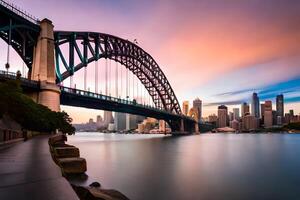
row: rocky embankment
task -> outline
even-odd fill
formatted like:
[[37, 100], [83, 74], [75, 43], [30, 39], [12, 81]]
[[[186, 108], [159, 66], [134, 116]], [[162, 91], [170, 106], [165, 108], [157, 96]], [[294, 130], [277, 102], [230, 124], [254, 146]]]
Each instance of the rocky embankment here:
[[[74, 176], [82, 176], [87, 170], [87, 164], [85, 159], [80, 157], [80, 152], [78, 148], [72, 145], [66, 144], [67, 138], [65, 135], [59, 134], [60, 135], [55, 135], [49, 138], [49, 145], [51, 154], [54, 161], [61, 169], [63, 177]], [[96, 182], [92, 182], [88, 187], [71, 184], [72, 187], [78, 196], [82, 200], [129, 200], [127, 197], [118, 191], [110, 189], [103, 189], [100, 183]]]

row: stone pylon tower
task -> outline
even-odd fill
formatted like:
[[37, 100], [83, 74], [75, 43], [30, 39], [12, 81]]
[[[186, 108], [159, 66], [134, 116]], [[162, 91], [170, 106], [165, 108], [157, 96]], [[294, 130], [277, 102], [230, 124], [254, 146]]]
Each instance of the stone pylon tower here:
[[46, 106], [54, 111], [60, 111], [60, 91], [59, 86], [57, 86], [55, 82], [56, 80], [55, 64], [54, 57], [54, 33], [53, 29], [54, 27], [51, 21], [47, 19], [43, 19], [40, 23], [40, 28], [41, 28], [37, 43], [34, 50], [34, 55], [32, 69], [30, 76], [31, 80], [40, 81], [40, 92], [39, 92], [31, 97], [38, 103]]

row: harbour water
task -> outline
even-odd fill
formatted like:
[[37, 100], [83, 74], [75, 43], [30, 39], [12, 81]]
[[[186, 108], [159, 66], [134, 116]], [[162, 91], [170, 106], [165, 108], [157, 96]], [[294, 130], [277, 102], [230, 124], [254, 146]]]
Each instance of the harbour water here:
[[88, 184], [94, 181], [99, 181], [104, 188], [113, 188], [119, 190], [131, 199], [136, 200], [173, 199], [180, 200], [210, 199], [231, 199], [300, 199], [300, 134], [206, 134], [178, 137], [158, 135], [135, 135], [88, 133], [76, 133], [76, 136], [68, 136], [68, 142], [80, 148], [81, 156], [87, 158], [88, 168], [88, 178], [83, 184]]

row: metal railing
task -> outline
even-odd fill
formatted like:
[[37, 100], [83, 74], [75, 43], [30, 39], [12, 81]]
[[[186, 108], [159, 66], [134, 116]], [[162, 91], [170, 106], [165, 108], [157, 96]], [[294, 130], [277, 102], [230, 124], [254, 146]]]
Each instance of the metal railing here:
[[[17, 80], [18, 78], [18, 77], [17, 73], [11, 72], [0, 70], [0, 77], [12, 80]], [[20, 76], [19, 79], [24, 83], [25, 83], [37, 86], [39, 83], [38, 81], [30, 80], [26, 78]]]
[[133, 101], [125, 99], [118, 98], [105, 95], [91, 92], [73, 88], [66, 87], [64, 86], [60, 86], [61, 91], [68, 93], [70, 93], [83, 96], [90, 97], [102, 100], [110, 101], [118, 103], [124, 103], [122, 104], [132, 105], [143, 108], [152, 109], [150, 110], [162, 112], [170, 114], [175, 114], [165, 110], [145, 104], [143, 104], [137, 103], [134, 99]]
[[18, 15], [22, 17], [35, 24], [39, 24], [40, 20], [32, 15], [30, 14], [13, 4], [3, 0], [0, 0], [0, 5], [8, 9]]

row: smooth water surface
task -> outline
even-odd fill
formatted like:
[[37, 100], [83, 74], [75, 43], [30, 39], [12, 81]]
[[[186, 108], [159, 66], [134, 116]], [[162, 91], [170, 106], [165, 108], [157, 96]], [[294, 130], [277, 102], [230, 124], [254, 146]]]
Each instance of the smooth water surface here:
[[89, 133], [78, 133], [74, 136], [68, 137], [68, 142], [80, 148], [81, 156], [87, 159], [89, 179], [84, 184], [88, 184], [94, 181], [99, 181], [104, 188], [113, 188], [120, 191], [133, 200], [151, 200], [160, 199], [191, 200], [202, 199], [206, 200], [233, 199], [300, 199], [300, 135], [296, 134], [207, 134], [177, 137], [157, 135], [132, 135]]

